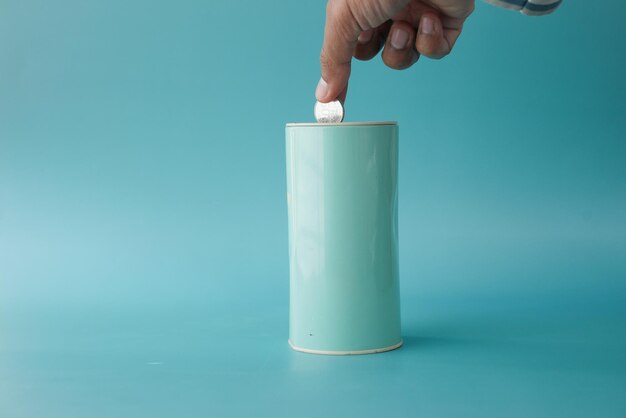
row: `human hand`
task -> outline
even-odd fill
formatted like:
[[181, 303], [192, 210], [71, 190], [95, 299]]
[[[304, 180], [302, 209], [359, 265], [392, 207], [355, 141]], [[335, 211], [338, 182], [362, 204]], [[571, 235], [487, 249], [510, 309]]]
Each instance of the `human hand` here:
[[326, 22], [323, 45], [320, 59], [322, 76], [316, 90], [316, 98], [323, 103], [338, 99], [343, 103], [346, 96], [352, 57], [362, 60], [368, 60], [374, 57], [384, 45], [382, 59], [387, 66], [396, 69], [405, 69], [414, 64], [421, 55], [436, 59], [442, 58], [450, 53], [461, 31], [464, 22], [474, 9], [474, 0], [328, 0]]

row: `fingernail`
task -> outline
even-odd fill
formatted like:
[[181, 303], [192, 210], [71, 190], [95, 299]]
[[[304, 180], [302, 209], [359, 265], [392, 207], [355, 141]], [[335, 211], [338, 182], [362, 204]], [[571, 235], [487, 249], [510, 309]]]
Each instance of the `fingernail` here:
[[322, 99], [327, 95], [328, 91], [328, 86], [326, 82], [323, 78], [320, 78], [320, 79], [316, 88], [316, 92], [315, 93], [317, 100], [321, 100]]
[[434, 21], [431, 17], [427, 16], [423, 16], [421, 23], [419, 27], [421, 33], [426, 35], [430, 35], [434, 33], [435, 31], [434, 25]]
[[370, 29], [366, 31], [360, 33], [358, 37], [358, 42], [362, 44], [368, 43], [372, 38], [374, 30], [372, 29]]
[[399, 28], [394, 28], [391, 38], [390, 42], [392, 47], [396, 49], [401, 50], [407, 47], [407, 43], [409, 38], [408, 32]]

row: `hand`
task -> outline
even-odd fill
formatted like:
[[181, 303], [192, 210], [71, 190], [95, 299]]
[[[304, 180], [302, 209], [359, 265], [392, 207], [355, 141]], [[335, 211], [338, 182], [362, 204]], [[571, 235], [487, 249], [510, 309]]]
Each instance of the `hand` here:
[[421, 55], [436, 59], [442, 58], [450, 53], [461, 31], [464, 22], [474, 9], [474, 0], [328, 0], [326, 22], [323, 46], [320, 59], [322, 76], [316, 90], [316, 99], [322, 102], [327, 102], [337, 99], [344, 103], [346, 96], [352, 56], [361, 60], [368, 60], [374, 57], [384, 45], [382, 59], [387, 66], [396, 69], [405, 69], [414, 64]]

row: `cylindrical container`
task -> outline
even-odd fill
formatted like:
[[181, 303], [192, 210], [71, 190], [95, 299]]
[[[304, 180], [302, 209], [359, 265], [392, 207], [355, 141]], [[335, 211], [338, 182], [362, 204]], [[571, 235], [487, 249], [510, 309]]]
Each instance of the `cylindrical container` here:
[[396, 122], [376, 122], [370, 123], [306, 124], [286, 124], [287, 193], [289, 233], [290, 289], [290, 344], [295, 350], [321, 354], [364, 354], [391, 350], [401, 346], [398, 261], [397, 207], [398, 129]]

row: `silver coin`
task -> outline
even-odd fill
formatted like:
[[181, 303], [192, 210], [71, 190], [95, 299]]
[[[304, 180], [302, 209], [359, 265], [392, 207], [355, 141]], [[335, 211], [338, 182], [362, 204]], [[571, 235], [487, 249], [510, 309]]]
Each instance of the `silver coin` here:
[[343, 121], [344, 115], [344, 110], [342, 104], [337, 100], [326, 103], [322, 103], [317, 101], [314, 108], [314, 114], [316, 119], [318, 123], [338, 123]]

